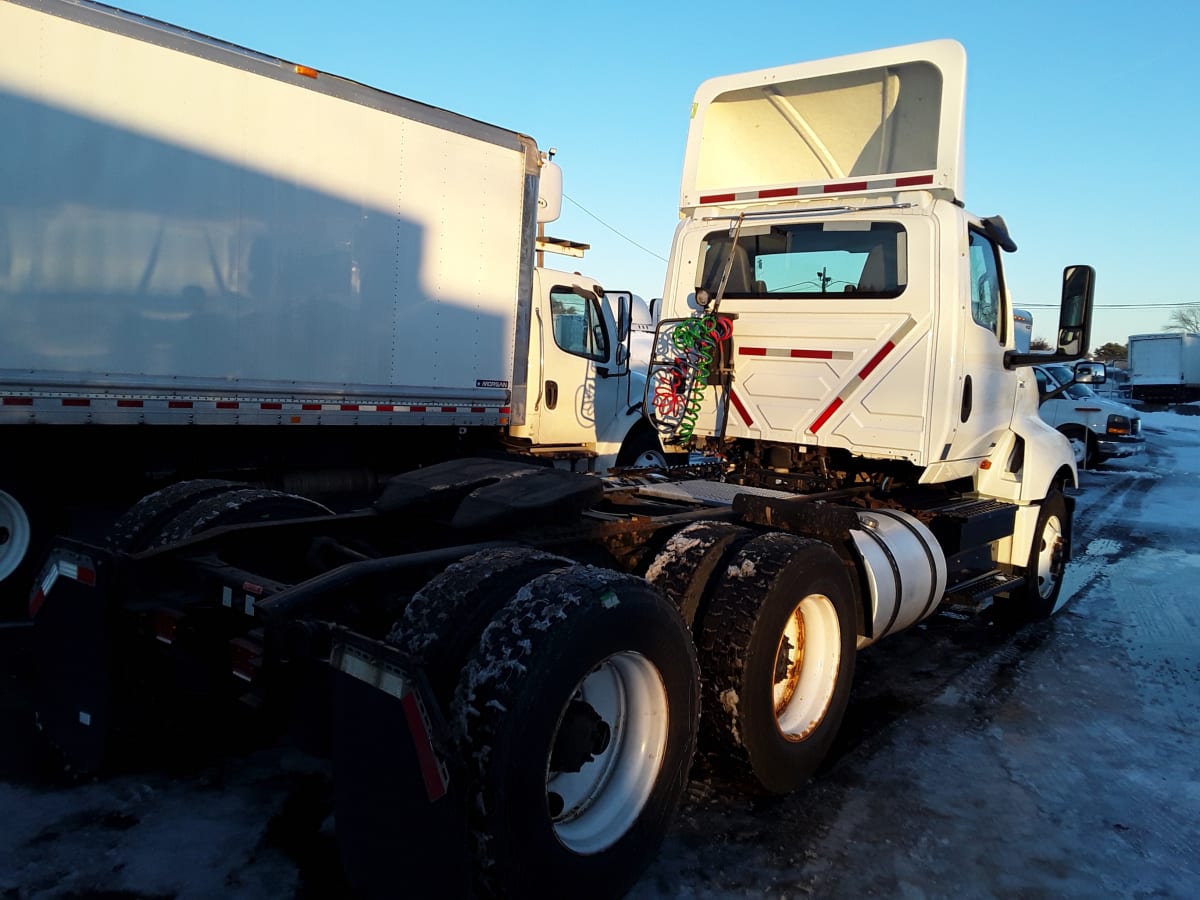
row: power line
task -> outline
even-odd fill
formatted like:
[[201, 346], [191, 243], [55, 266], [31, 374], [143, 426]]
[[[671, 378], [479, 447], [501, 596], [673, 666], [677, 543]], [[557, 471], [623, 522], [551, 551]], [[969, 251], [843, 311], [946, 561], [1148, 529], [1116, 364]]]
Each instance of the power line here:
[[669, 261], [660, 255], [630, 238], [612, 226], [584, 207], [564, 192], [563, 197], [568, 200], [579, 209], [609, 230], [623, 239], [665, 263]]

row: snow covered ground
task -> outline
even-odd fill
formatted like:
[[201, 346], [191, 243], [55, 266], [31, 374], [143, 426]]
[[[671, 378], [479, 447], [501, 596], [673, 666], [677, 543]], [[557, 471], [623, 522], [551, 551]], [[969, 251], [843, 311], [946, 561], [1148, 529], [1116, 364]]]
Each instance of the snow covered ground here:
[[[1009, 632], [985, 622], [940, 616], [861, 653], [851, 707], [836, 752], [808, 788], [784, 799], [753, 800], [705, 777], [693, 781], [679, 821], [655, 863], [631, 892], [631, 898], [820, 897], [1200, 897], [1200, 650], [1200, 414], [1200, 407], [1145, 414], [1148, 454], [1083, 473], [1076, 518], [1076, 554], [1061, 608], [1052, 620]], [[180, 762], [95, 782], [67, 786], [38, 765], [27, 729], [26, 684], [14, 664], [0, 674], [0, 898], [274, 898], [343, 896], [327, 810], [326, 771], [307, 756], [273, 747], [196, 763]]]

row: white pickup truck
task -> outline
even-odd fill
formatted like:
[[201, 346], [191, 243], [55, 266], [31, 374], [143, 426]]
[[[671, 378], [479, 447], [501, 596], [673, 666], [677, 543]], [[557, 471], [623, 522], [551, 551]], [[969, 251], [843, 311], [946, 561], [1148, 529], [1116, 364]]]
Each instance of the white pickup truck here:
[[1074, 451], [1077, 467], [1092, 468], [1109, 459], [1128, 457], [1142, 453], [1146, 446], [1138, 412], [1125, 404], [1100, 396], [1090, 384], [1076, 381], [1074, 369], [1062, 363], [1034, 366], [1041, 401], [1039, 412], [1042, 419], [1066, 435]]

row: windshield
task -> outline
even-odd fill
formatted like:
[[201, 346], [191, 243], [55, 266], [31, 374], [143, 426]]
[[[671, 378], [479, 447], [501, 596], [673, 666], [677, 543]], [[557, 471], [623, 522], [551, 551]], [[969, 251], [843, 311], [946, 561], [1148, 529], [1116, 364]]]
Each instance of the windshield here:
[[[1089, 385], [1076, 383], [1066, 388], [1064, 394], [1074, 400], [1081, 400], [1098, 396]], [[1052, 376], [1060, 385], [1070, 383], [1074, 377], [1073, 371], [1068, 366], [1050, 366]]]
[[715, 297], [728, 267], [729, 273], [724, 296], [729, 298], [770, 296], [783, 298], [846, 296], [874, 298], [894, 298], [904, 290], [907, 280], [907, 234], [899, 223], [841, 221], [765, 226], [743, 225], [729, 266], [731, 235], [726, 229], [708, 234], [701, 249], [696, 275], [697, 289], [703, 288]]

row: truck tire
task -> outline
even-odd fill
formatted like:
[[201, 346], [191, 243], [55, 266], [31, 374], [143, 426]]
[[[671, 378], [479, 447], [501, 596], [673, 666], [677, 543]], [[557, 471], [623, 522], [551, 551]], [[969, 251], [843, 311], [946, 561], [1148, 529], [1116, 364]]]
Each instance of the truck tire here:
[[221, 479], [198, 479], [175, 483], [145, 496], [117, 519], [112, 526], [106, 538], [106, 544], [110, 549], [130, 553], [136, 553], [149, 548], [159, 539], [163, 526], [197, 503], [216, 494], [246, 488], [245, 484]]
[[1051, 490], [1041, 504], [1036, 524], [1028, 563], [1025, 570], [1026, 584], [1016, 592], [1016, 596], [1010, 597], [1005, 611], [1008, 618], [1020, 621], [1033, 621], [1048, 618], [1054, 611], [1060, 596], [1066, 565], [1070, 557], [1071, 520], [1065, 497], [1059, 490]]
[[452, 565], [429, 582], [412, 597], [386, 640], [401, 650], [416, 664], [423, 667], [438, 700], [444, 705], [449, 705], [460, 673], [485, 627], [500, 608], [507, 604], [519, 589], [540, 575], [572, 565], [572, 560], [526, 547], [482, 550]]
[[721, 561], [754, 534], [750, 529], [727, 522], [715, 521], [701, 521], [689, 525], [672, 535], [648, 567], [644, 576], [649, 582], [659, 588], [681, 613], [689, 627], [694, 627], [712, 577]]
[[468, 803], [479, 894], [497, 897], [617, 897], [625, 893], [656, 854], [674, 818], [687, 781], [695, 746], [700, 701], [695, 652], [685, 623], [671, 604], [641, 578], [587, 566], [577, 566], [535, 578], [489, 624], [459, 681], [451, 716], [462, 737], [473, 797]]
[[240, 486], [208, 495], [189, 505], [176, 515], [163, 523], [156, 534], [148, 538], [147, 547], [162, 546], [194, 536], [204, 531], [227, 525], [281, 520], [333, 514], [332, 510], [318, 502], [302, 496], [269, 489], [262, 489]]
[[30, 591], [49, 540], [56, 531], [51, 509], [33, 494], [13, 484], [0, 483], [0, 620], [17, 620], [26, 618]]
[[848, 703], [855, 659], [856, 633], [853, 589], [844, 564], [833, 548], [822, 542], [775, 531], [752, 539], [737, 552], [716, 585], [697, 640], [702, 676], [701, 754], [718, 770], [752, 792], [787, 793], [802, 785], [815, 771], [831, 747]]
[[635, 427], [625, 439], [616, 459], [616, 467], [621, 468], [656, 468], [665, 470], [667, 466], [666, 454], [657, 435], [651, 428], [640, 426]]

